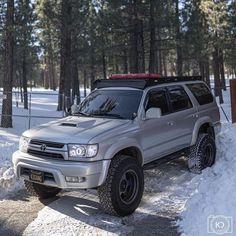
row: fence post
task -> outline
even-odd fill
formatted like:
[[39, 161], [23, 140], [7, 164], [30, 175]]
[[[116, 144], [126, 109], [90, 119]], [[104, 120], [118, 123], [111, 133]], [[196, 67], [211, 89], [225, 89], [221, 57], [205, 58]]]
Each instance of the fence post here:
[[28, 119], [28, 129], [30, 129], [31, 125], [31, 91], [29, 94], [29, 105], [28, 110], [29, 108]]
[[236, 121], [236, 79], [230, 79], [230, 87], [231, 103], [231, 107], [232, 119], [232, 123], [235, 123]]
[[65, 103], [66, 97], [64, 93], [63, 93], [62, 97], [63, 95], [62, 100], [63, 104], [62, 105], [62, 116], [65, 117]]

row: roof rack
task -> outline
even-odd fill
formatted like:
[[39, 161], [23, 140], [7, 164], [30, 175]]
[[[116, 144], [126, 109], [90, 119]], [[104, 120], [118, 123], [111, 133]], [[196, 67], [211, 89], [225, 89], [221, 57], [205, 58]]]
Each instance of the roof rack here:
[[108, 78], [111, 79], [156, 79], [161, 78], [161, 75], [160, 74], [146, 73], [130, 73], [128, 74], [113, 74]]
[[145, 88], [161, 84], [170, 83], [180, 82], [189, 81], [202, 81], [202, 77], [200, 76], [172, 76], [168, 77], [152, 78], [147, 77], [141, 78], [143, 77], [134, 78], [130, 79], [128, 76], [128, 78], [124, 77], [122, 79], [118, 78], [104, 79], [95, 81], [95, 88], [99, 88], [116, 87], [130, 87], [140, 89], [145, 89]]

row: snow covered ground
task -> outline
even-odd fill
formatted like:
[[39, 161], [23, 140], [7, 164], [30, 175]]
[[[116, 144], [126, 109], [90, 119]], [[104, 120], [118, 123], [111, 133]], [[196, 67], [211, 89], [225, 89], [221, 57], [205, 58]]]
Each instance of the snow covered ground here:
[[181, 159], [163, 164], [151, 170], [145, 171], [145, 192], [140, 206], [135, 213], [130, 216], [121, 218], [117, 217], [113, 217], [103, 213], [98, 202], [98, 198], [95, 190], [64, 192], [59, 199], [47, 206], [39, 212], [37, 219], [28, 226], [24, 233], [25, 236], [30, 235], [38, 236], [65, 235], [162, 235], [175, 236], [177, 232], [174, 222], [175, 219], [181, 211], [186, 201], [191, 195], [195, 188], [196, 183], [192, 180], [195, 175], [188, 172], [185, 160]]
[[[29, 127], [29, 119], [26, 117], [13, 117], [13, 128], [5, 129], [0, 127], [0, 199], [4, 198], [8, 195], [19, 189], [23, 186], [21, 181], [17, 181], [13, 172], [12, 164], [11, 160], [12, 156], [12, 153], [18, 149], [18, 144], [20, 135]], [[30, 125], [32, 127], [36, 125], [48, 122], [56, 118], [45, 118], [46, 117], [57, 117], [59, 118], [63, 116], [63, 113], [57, 111], [57, 101], [58, 97], [57, 95], [58, 91], [53, 91], [37, 88], [38, 89], [33, 89], [31, 97], [31, 116], [40, 116], [45, 117], [43, 118], [31, 118]], [[29, 110], [23, 109], [23, 104], [19, 101], [19, 97], [17, 93], [13, 93], [13, 115], [24, 116], [29, 116]], [[2, 107], [2, 99], [0, 99], [0, 112]], [[83, 92], [81, 89], [81, 95]], [[16, 106], [18, 101], [18, 107]], [[87, 94], [89, 91], [87, 89]], [[30, 96], [27, 97], [30, 99]]]
[[[217, 140], [218, 151], [217, 158], [217, 164], [212, 168], [205, 170], [202, 175], [195, 175], [188, 172], [186, 164], [186, 160], [182, 159], [172, 161], [161, 165], [151, 170], [145, 171], [145, 192], [140, 206], [135, 213], [130, 216], [122, 218], [112, 217], [105, 214], [101, 211], [95, 190], [63, 192], [60, 198], [44, 208], [38, 213], [38, 218], [29, 225], [23, 235], [136, 235], [177, 235], [179, 230], [183, 235], [190, 236], [202, 236], [207, 235], [207, 217], [210, 215], [221, 215], [232, 216], [236, 219], [233, 206], [235, 205], [236, 198], [233, 195], [236, 183], [232, 178], [233, 172], [236, 168], [233, 157], [236, 150], [235, 142], [236, 144], [236, 126], [229, 124], [221, 109], [221, 114], [223, 125], [223, 131]], [[29, 127], [27, 118], [14, 118], [14, 129], [0, 129], [0, 198], [4, 198], [8, 192], [13, 192], [22, 187], [22, 183], [16, 180], [12, 170], [11, 157], [12, 153], [18, 148], [18, 142], [20, 134]], [[57, 96], [36, 94], [32, 96], [32, 115], [61, 116], [61, 112], [56, 111]], [[224, 93], [225, 102], [222, 106], [228, 118], [231, 120], [229, 92]], [[32, 120], [30, 124], [34, 125], [47, 122], [52, 119], [41, 119], [37, 118]], [[14, 107], [14, 114], [27, 114], [20, 104], [19, 108]], [[180, 214], [183, 220], [178, 220], [179, 229], [175, 226]], [[227, 196], [231, 196], [228, 200]]]
[[194, 177], [194, 180], [199, 183], [191, 198], [186, 202], [185, 209], [181, 214], [182, 219], [178, 223], [183, 236], [202, 236], [209, 235], [209, 232], [215, 233], [224, 232], [232, 232], [225, 235], [235, 235], [236, 229], [236, 213], [235, 209], [236, 203], [236, 181], [235, 177], [236, 165], [236, 125], [224, 125], [224, 129], [218, 138], [217, 143], [217, 160], [214, 166], [203, 171], [202, 175]]
[[[227, 123], [223, 112], [221, 115], [223, 123], [222, 131], [217, 140], [217, 160], [214, 166], [203, 171], [202, 175], [194, 177], [194, 180], [199, 183], [191, 198], [187, 202], [181, 215], [182, 219], [178, 221], [179, 231], [182, 232], [182, 236], [205, 236], [211, 233], [229, 235], [236, 235], [236, 213], [235, 209], [236, 203], [236, 180], [235, 176], [236, 170], [236, 124]], [[228, 92], [224, 94], [225, 102], [222, 106], [225, 111], [227, 116], [231, 119], [229, 94]]]

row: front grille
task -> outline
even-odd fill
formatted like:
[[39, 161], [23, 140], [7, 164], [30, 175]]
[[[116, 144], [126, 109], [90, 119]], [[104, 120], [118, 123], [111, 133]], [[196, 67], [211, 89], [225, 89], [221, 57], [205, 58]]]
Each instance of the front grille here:
[[40, 151], [29, 149], [28, 148], [28, 153], [34, 156], [41, 157], [45, 157], [59, 159], [64, 159], [62, 154], [57, 153], [53, 153]]
[[46, 141], [36, 140], [32, 140], [31, 139], [30, 144], [42, 146], [40, 145], [46, 145], [47, 147], [56, 148], [63, 148], [65, 144], [61, 143], [53, 142]]

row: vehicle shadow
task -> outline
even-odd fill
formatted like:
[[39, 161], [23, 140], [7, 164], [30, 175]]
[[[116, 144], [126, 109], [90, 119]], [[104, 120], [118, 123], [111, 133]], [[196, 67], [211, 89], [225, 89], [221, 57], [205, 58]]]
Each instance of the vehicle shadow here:
[[[120, 235], [142, 235], [175, 236], [179, 235], [177, 228], [174, 224], [175, 222], [175, 217], [171, 217], [160, 215], [154, 215], [140, 212], [136, 211], [133, 215], [125, 217], [117, 217], [108, 215], [102, 212], [100, 205], [97, 201], [96, 195], [90, 194], [86, 198], [82, 198], [74, 196], [63, 196], [57, 201], [49, 205], [50, 208], [70, 218], [67, 222], [73, 225], [75, 221], [79, 224], [83, 224], [89, 225], [88, 230], [92, 227], [99, 228], [101, 232], [106, 231], [106, 233], [114, 233]], [[90, 199], [94, 196], [94, 200]], [[82, 225], [80, 230], [84, 228]], [[77, 232], [73, 232], [74, 234], [79, 233]]]
[[[93, 232], [94, 228], [97, 228], [108, 233], [113, 233], [123, 235], [161, 235], [175, 236], [180, 235], [175, 224], [180, 211], [185, 203], [188, 188], [186, 186], [190, 185], [192, 179], [195, 175], [188, 172], [186, 160], [185, 158], [179, 158], [160, 165], [154, 166], [150, 169], [145, 171], [145, 189], [142, 201], [139, 208], [132, 215], [125, 217], [116, 217], [105, 214], [102, 210], [99, 203], [96, 191], [92, 190], [85, 191], [81, 190], [69, 192], [64, 192], [60, 198], [47, 206], [49, 208], [61, 216], [66, 214], [66, 221], [72, 225], [76, 224], [78, 229], [86, 229]], [[56, 227], [53, 222], [49, 227]], [[39, 225], [43, 222], [43, 218]], [[46, 215], [50, 215], [48, 212]]]

